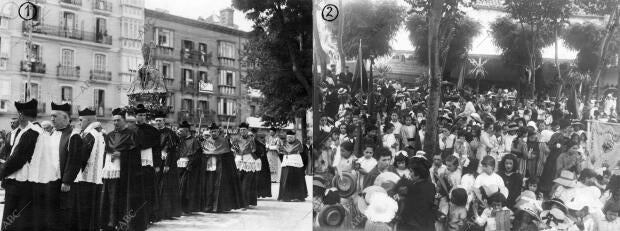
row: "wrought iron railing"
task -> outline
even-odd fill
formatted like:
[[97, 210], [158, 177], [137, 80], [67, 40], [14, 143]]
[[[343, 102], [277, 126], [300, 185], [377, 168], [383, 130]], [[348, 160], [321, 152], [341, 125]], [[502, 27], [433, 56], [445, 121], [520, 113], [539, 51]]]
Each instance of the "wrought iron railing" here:
[[39, 61], [32, 62], [30, 66], [28, 66], [28, 61], [24, 60], [23, 59], [20, 63], [20, 71], [25, 72], [37, 73], [44, 74], [46, 73], [46, 64]]
[[229, 95], [235, 95], [236, 93], [236, 87], [232, 86], [223, 85], [219, 85], [218, 88], [220, 94]]
[[110, 71], [100, 70], [91, 70], [90, 73], [90, 79], [92, 80], [107, 81], [111, 81], [112, 79], [112, 74]]
[[[112, 43], [112, 36], [107, 35], [107, 32], [87, 32], [77, 28], [71, 27], [54, 26], [42, 24], [43, 25], [37, 25], [32, 28], [33, 33], [46, 35], [73, 39], [104, 44], [111, 45]], [[24, 20], [23, 27], [23, 31], [27, 32], [28, 28], [28, 24]]]
[[80, 67], [78, 66], [64, 66], [60, 64], [57, 67], [57, 76], [60, 77], [68, 78], [73, 79], [78, 79], [80, 74]]
[[80, 0], [61, 0], [61, 4], [62, 3], [78, 6], [82, 6], [82, 1]]

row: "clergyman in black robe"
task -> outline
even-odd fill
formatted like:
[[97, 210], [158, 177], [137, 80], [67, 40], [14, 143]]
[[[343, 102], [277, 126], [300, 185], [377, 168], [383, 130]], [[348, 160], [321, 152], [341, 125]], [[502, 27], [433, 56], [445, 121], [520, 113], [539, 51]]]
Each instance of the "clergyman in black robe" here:
[[138, 140], [141, 156], [142, 173], [145, 189], [145, 193], [147, 203], [146, 206], [150, 222], [155, 222], [161, 219], [158, 215], [159, 204], [156, 187], [156, 176], [160, 171], [161, 161], [160, 132], [152, 126], [146, 123], [146, 118], [147, 110], [142, 104], [138, 104], [136, 111], [136, 124], [138, 131]]
[[207, 156], [207, 164], [206, 168], [207, 172], [206, 211], [219, 213], [246, 207], [241, 192], [241, 185], [238, 171], [235, 165], [235, 158], [231, 148], [231, 144], [229, 138], [221, 135], [220, 127], [213, 123], [209, 128], [211, 134], [211, 138], [206, 140], [203, 145], [204, 151]]
[[180, 177], [178, 167], [177, 169], [178, 151], [179, 139], [175, 132], [165, 126], [165, 122], [163, 117], [156, 118], [157, 128], [160, 133], [161, 160], [161, 167], [162, 171], [159, 174], [157, 187], [160, 204], [159, 215], [162, 219], [169, 219], [175, 217], [180, 217], [182, 213], [181, 204], [181, 199], [179, 189], [180, 188], [179, 181]]
[[181, 204], [184, 213], [200, 212], [203, 208], [205, 178], [206, 174], [202, 159], [204, 155], [199, 142], [197, 138], [191, 135], [190, 130], [189, 132], [191, 126], [184, 120], [180, 125], [181, 135], [181, 140], [179, 148], [180, 165], [185, 168], [181, 177]]
[[258, 173], [256, 177], [257, 190], [257, 194], [258, 198], [267, 198], [272, 197], [271, 190], [271, 177], [270, 168], [267, 156], [266, 145], [258, 139], [257, 134], [258, 130], [252, 127], [250, 135], [253, 139], [256, 146], [255, 154], [261, 161], [261, 169]]
[[[139, 231], [146, 230], [148, 212], [145, 207], [147, 203], [145, 197], [143, 177], [141, 175], [141, 160], [137, 130], [128, 127], [125, 118], [125, 112], [121, 109], [116, 108], [113, 112], [113, 118], [115, 129], [108, 134], [106, 142], [108, 150], [112, 152], [112, 158], [119, 158], [120, 162], [120, 175], [116, 185], [108, 188], [104, 186], [102, 210], [104, 212], [101, 216], [104, 218], [102, 224], [112, 225], [118, 229], [125, 230], [134, 230]], [[106, 189], [111, 191], [106, 194]]]
[[281, 153], [283, 154], [282, 169], [279, 192], [278, 200], [283, 201], [304, 201], [308, 195], [307, 188], [305, 181], [305, 175], [304, 162], [301, 154], [303, 150], [303, 145], [300, 141], [296, 139], [294, 132], [288, 130], [285, 144], [281, 147]]

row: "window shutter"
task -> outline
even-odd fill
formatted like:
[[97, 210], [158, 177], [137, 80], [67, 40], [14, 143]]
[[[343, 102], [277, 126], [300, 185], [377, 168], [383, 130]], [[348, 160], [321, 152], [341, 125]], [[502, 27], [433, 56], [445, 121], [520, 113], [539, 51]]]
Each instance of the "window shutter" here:
[[155, 28], [154, 31], [154, 37], [153, 42], [154, 40], [156, 44], [159, 45], [164, 45], [160, 43], [159, 38], [159, 30], [160, 30], [159, 28]]
[[230, 85], [235, 86], [236, 86], [236, 83], [235, 72], [232, 72], [232, 84]]

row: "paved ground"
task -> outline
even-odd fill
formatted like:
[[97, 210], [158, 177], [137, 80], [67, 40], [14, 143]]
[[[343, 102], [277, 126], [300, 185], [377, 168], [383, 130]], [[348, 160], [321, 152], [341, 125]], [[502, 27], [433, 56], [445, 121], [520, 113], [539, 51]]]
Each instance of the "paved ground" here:
[[[311, 196], [308, 197], [305, 202], [281, 202], [277, 201], [278, 190], [279, 184], [272, 184], [272, 194], [274, 197], [266, 199], [259, 199], [257, 208], [244, 211], [235, 211], [223, 214], [197, 213], [191, 216], [182, 217], [176, 220], [168, 220], [159, 222], [147, 230], [152, 231], [166, 231], [170, 230], [179, 231], [208, 230], [212, 231], [216, 230], [229, 231], [251, 230], [256, 231], [287, 231], [291, 230], [300, 231], [308, 231], [312, 230], [312, 207]], [[306, 181], [308, 188], [308, 192], [312, 193], [312, 177], [307, 176]], [[0, 198], [4, 200], [4, 190], [0, 190]], [[0, 214], [1, 216], [4, 204], [0, 204]]]

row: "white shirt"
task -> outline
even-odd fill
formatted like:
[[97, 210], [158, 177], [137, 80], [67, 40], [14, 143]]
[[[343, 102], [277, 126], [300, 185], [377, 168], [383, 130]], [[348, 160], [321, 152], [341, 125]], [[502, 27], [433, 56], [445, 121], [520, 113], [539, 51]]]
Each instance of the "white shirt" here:
[[474, 183], [474, 188], [477, 189], [483, 186], [496, 185], [499, 187], [501, 193], [507, 198], [508, 196], [508, 190], [505, 185], [503, 180], [498, 174], [494, 173], [490, 175], [489, 175], [485, 173], [481, 173], [476, 179]]
[[374, 158], [367, 158], [363, 157], [359, 159], [357, 159], [357, 163], [359, 163], [360, 164], [362, 169], [363, 169], [367, 172], [370, 172], [377, 164], [377, 160]]
[[391, 122], [394, 126], [394, 129], [393, 134], [399, 134], [401, 133], [401, 129], [403, 125], [399, 122], [398, 121], [396, 122], [392, 122], [391, 120], [390, 124]]

